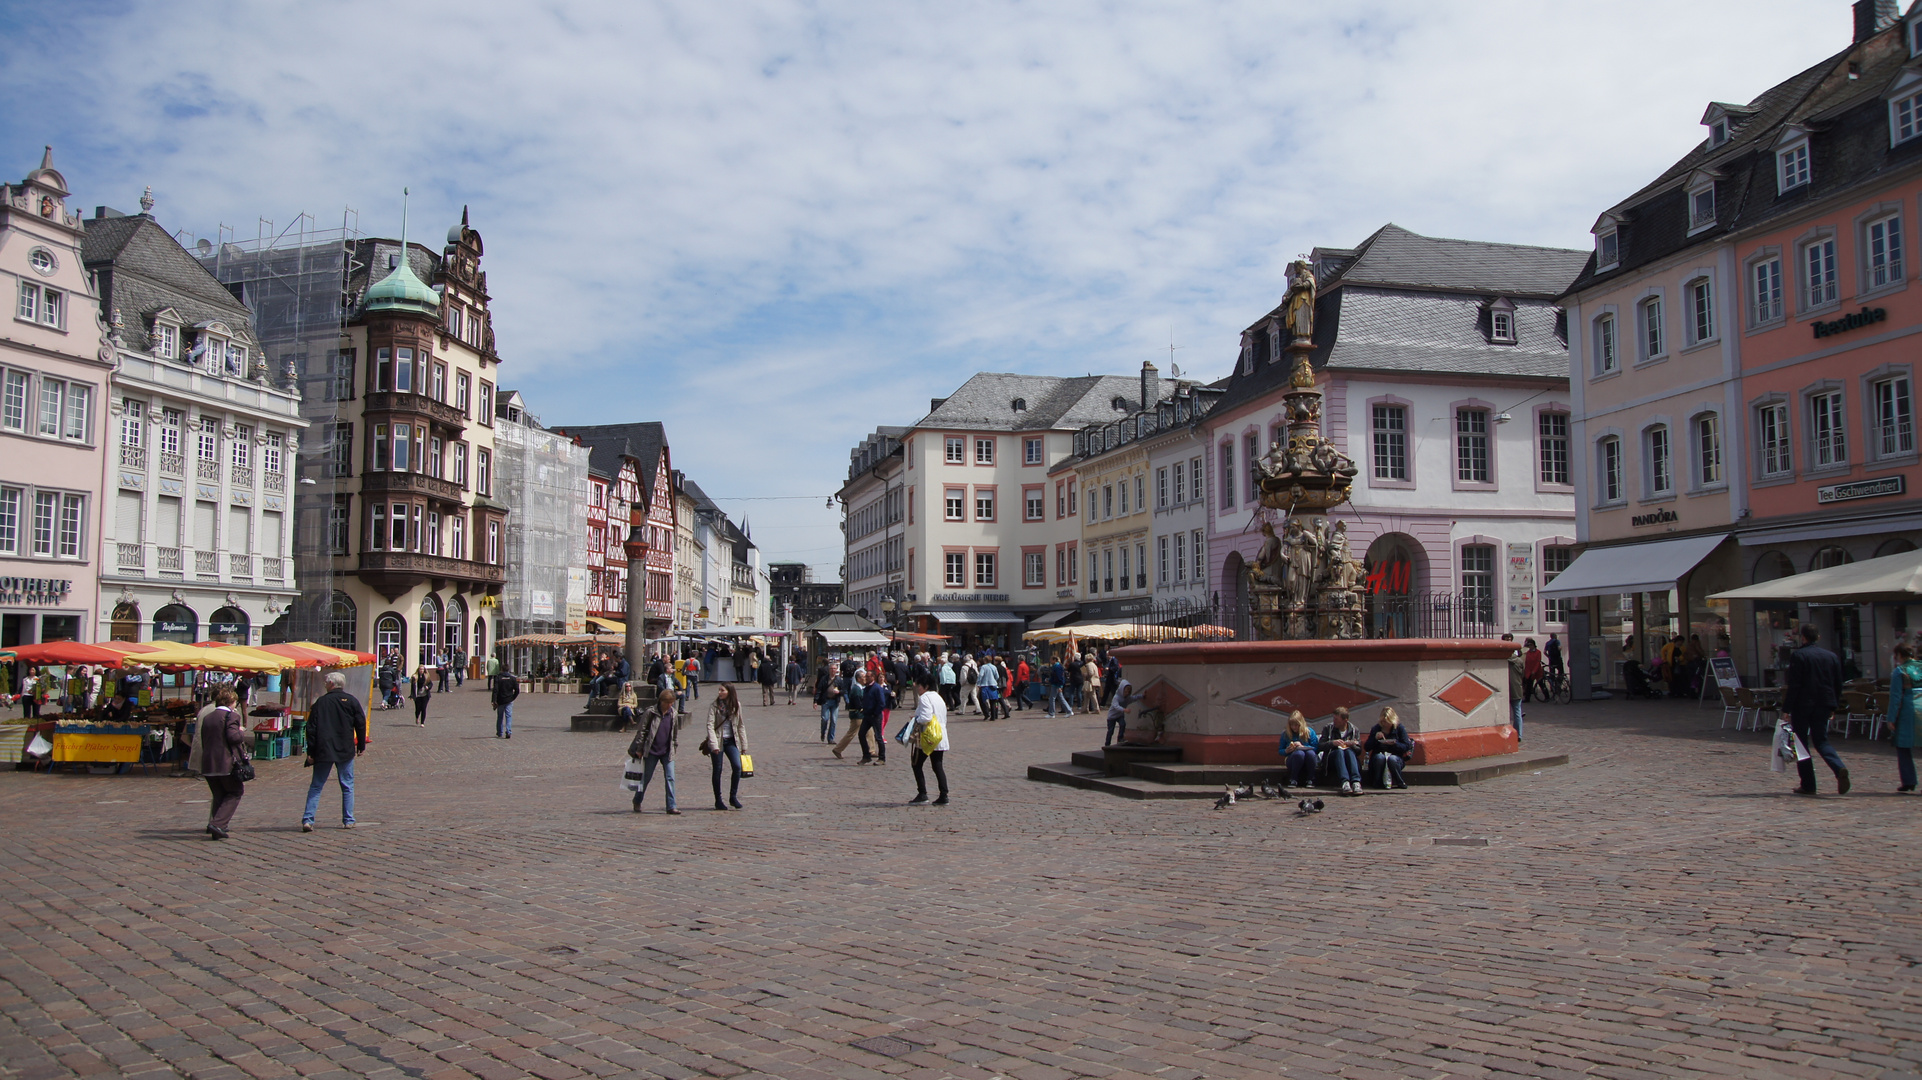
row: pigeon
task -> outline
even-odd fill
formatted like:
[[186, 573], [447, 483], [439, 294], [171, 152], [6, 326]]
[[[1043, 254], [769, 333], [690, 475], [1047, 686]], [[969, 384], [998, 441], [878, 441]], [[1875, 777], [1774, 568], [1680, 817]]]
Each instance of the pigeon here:
[[1260, 792], [1262, 797], [1271, 799], [1281, 797], [1283, 793], [1278, 786], [1267, 780], [1263, 780], [1260, 786]]
[[1222, 796], [1215, 804], [1214, 809], [1218, 810], [1227, 808], [1235, 804], [1236, 799], [1235, 790], [1233, 785], [1227, 785]]
[[1313, 799], [1302, 799], [1298, 805], [1298, 814], [1304, 816], [1322, 812], [1325, 806], [1324, 801], [1318, 798]]

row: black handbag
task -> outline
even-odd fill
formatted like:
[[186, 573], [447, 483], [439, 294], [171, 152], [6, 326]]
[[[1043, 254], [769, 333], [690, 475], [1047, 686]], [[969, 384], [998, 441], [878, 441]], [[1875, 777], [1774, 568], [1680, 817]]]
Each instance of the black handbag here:
[[231, 774], [232, 778], [243, 783], [253, 781], [256, 777], [256, 770], [251, 760], [242, 757], [233, 763]]

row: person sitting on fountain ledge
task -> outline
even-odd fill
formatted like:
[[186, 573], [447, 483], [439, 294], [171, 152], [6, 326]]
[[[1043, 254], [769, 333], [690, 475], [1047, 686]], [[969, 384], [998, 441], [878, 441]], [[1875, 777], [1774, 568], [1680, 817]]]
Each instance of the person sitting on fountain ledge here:
[[1297, 787], [1309, 787], [1314, 785], [1319, 761], [1317, 750], [1318, 736], [1298, 709], [1289, 714], [1279, 749], [1287, 765], [1289, 785]]
[[1413, 743], [1394, 710], [1384, 707], [1377, 724], [1368, 735], [1365, 745], [1369, 758], [1369, 769], [1373, 786], [1380, 788], [1392, 787], [1403, 790], [1407, 787], [1402, 772], [1404, 763], [1412, 753]]

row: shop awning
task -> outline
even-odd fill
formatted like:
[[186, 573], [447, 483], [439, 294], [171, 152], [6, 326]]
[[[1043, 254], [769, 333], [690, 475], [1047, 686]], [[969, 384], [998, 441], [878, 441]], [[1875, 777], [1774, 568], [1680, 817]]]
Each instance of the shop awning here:
[[1911, 603], [1922, 597], [1922, 551], [1912, 551], [1809, 572], [1713, 594], [1710, 599], [1740, 600], [1789, 600], [1810, 603], [1847, 604], [1877, 602]]
[[1675, 587], [1677, 580], [1695, 567], [1726, 538], [1726, 534], [1709, 535], [1591, 549], [1582, 553], [1540, 593], [1544, 598], [1575, 597], [1667, 591]]
[[1052, 628], [1063, 619], [1076, 614], [1076, 609], [1068, 609], [1047, 612], [1028, 621], [1028, 629], [1033, 630]]
[[1882, 516], [1849, 521], [1836, 521], [1750, 530], [1736, 534], [1738, 543], [1743, 546], [1767, 546], [1804, 541], [1816, 541], [1836, 538], [1900, 532], [1922, 528], [1922, 515], [1909, 514], [1897, 516]]
[[589, 616], [585, 618], [589, 626], [599, 631], [615, 633], [625, 633], [627, 628], [624, 623], [599, 617]]
[[936, 619], [945, 625], [964, 624], [1020, 624], [1026, 621], [1010, 610], [934, 610], [921, 613]]
[[831, 647], [884, 647], [891, 644], [891, 638], [885, 634], [867, 631], [816, 631], [825, 644]]

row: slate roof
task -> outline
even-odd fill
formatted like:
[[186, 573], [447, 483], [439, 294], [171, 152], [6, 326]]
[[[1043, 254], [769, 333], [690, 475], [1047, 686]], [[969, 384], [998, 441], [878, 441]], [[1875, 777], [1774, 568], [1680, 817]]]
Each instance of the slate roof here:
[[[1915, 165], [1922, 157], [1922, 139], [1890, 147], [1888, 107], [1883, 97], [1911, 64], [1903, 34], [1908, 23], [1901, 21], [1772, 86], [1749, 104], [1746, 118], [1734, 114], [1729, 139], [1719, 147], [1709, 147], [1706, 139], [1647, 184], [1606, 212], [1619, 218], [1617, 267], [1597, 274], [1592, 257], [1567, 291], [1572, 293], [1624, 275], [1695, 246], [1715, 243], [1732, 232], [1751, 229], [1845, 190]], [[1811, 183], [1777, 194], [1775, 143], [1791, 124], [1809, 128]], [[1690, 237], [1686, 187], [1688, 179], [1704, 168], [1716, 171], [1716, 224]]]
[[[1576, 250], [1425, 237], [1389, 223], [1354, 249], [1317, 248], [1313, 256], [1320, 276], [1311, 364], [1321, 369], [1436, 374], [1467, 377], [1568, 378], [1569, 366], [1565, 341], [1560, 335], [1560, 312], [1552, 302], [1585, 263], [1589, 253]], [[1286, 363], [1267, 361], [1263, 347], [1251, 372], [1244, 373], [1239, 358], [1222, 399], [1210, 411], [1218, 412], [1273, 393], [1290, 379]], [[1503, 298], [1515, 305], [1515, 344], [1495, 344], [1487, 337], [1488, 303]], [[1279, 305], [1248, 328], [1262, 340], [1267, 325], [1281, 314]]]
[[[1104, 422], [1127, 414], [1112, 407], [1113, 398], [1125, 397], [1134, 407], [1141, 392], [1139, 378], [1127, 376], [1102, 376], [1064, 377], [978, 372], [913, 426], [919, 428], [1004, 431], [1053, 429], [1074, 430], [1091, 423]], [[1015, 399], [1025, 400], [1026, 408], [1017, 412], [1011, 405]]]
[[121, 316], [120, 341], [129, 350], [150, 354], [152, 317], [158, 312], [172, 307], [183, 320], [182, 357], [190, 346], [191, 328], [199, 322], [220, 321], [258, 358], [261, 350], [248, 309], [152, 217], [144, 215], [86, 218], [82, 249], [83, 263], [99, 280], [103, 316], [111, 323], [116, 310]]
[[658, 421], [624, 424], [556, 427], [552, 429], [581, 439], [590, 449], [590, 471], [609, 478], [618, 475], [621, 455], [633, 456], [640, 463], [638, 470], [645, 504], [651, 508], [654, 504], [654, 486], [660, 458], [668, 447], [663, 424]]

